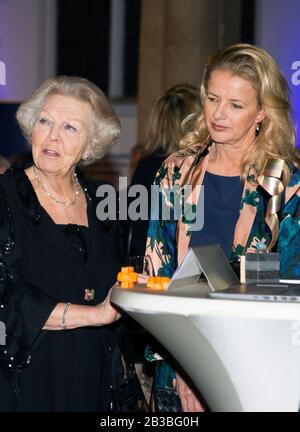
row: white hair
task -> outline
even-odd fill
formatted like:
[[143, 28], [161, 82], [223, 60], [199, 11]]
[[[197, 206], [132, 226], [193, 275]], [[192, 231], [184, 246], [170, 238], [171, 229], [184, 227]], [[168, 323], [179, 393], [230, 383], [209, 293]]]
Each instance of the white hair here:
[[117, 141], [120, 135], [120, 122], [103, 92], [94, 84], [84, 78], [65, 76], [60, 76], [44, 81], [40, 87], [25, 101], [21, 104], [16, 114], [17, 120], [27, 140], [31, 145], [31, 139], [35, 123], [48, 97], [55, 95], [60, 95], [73, 98], [87, 103], [91, 106], [93, 114], [93, 128], [92, 133], [88, 134], [89, 138], [88, 146], [89, 150], [87, 159], [81, 161], [81, 165], [88, 165], [103, 157]]

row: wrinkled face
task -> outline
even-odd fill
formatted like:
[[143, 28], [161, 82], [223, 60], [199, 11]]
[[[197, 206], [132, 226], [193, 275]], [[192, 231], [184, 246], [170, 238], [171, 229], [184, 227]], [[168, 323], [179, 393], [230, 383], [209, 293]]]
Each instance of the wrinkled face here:
[[211, 74], [204, 102], [204, 118], [210, 135], [214, 142], [218, 143], [234, 145], [246, 150], [255, 141], [255, 131], [257, 124], [261, 122], [265, 116], [264, 112], [258, 107], [256, 91], [250, 82], [238, 76], [232, 74], [230, 71], [216, 70]]
[[89, 104], [70, 97], [59, 95], [53, 95], [48, 97], [35, 123], [32, 136], [32, 150], [34, 163], [37, 167], [45, 172], [60, 175], [64, 175], [73, 171], [74, 167], [82, 158], [83, 154], [87, 149], [89, 134], [92, 129], [92, 110]]

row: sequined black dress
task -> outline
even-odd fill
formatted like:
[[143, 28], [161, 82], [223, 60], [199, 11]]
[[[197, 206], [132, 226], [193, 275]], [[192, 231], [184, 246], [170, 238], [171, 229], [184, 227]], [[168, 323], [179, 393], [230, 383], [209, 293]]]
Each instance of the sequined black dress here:
[[119, 266], [117, 254], [118, 242], [117, 226], [112, 223], [102, 223], [96, 217], [95, 184], [80, 177], [80, 182], [87, 196], [89, 228], [72, 225], [56, 225], [40, 205], [33, 189], [22, 167], [14, 167], [0, 178], [0, 321], [5, 323], [7, 334], [5, 345], [0, 345], [0, 411], [104, 411], [109, 407], [111, 378], [110, 362], [113, 340], [113, 325], [96, 328], [83, 328], [61, 331], [41, 331], [52, 311], [58, 302], [68, 302], [85, 305], [84, 289], [95, 289], [95, 303], [101, 302], [114, 282]]

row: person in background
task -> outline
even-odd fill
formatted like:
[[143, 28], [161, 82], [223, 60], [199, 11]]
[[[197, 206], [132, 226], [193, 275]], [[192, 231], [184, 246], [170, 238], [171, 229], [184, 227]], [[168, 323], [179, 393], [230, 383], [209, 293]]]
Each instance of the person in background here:
[[130, 154], [129, 167], [129, 179], [131, 180], [136, 169], [139, 161], [143, 155], [143, 146], [140, 144], [136, 144], [132, 149]]
[[10, 166], [10, 164], [8, 160], [7, 159], [0, 155], [0, 174], [3, 174]]
[[[179, 148], [179, 144], [184, 132], [188, 130], [191, 121], [194, 116], [198, 116], [201, 110], [201, 102], [199, 94], [197, 90], [194, 86], [187, 84], [179, 84], [172, 87], [160, 96], [154, 101], [146, 127], [145, 140], [144, 144], [139, 147], [142, 156], [138, 162], [130, 185], [143, 185], [147, 188], [148, 194], [148, 212], [150, 217], [151, 197], [151, 188], [157, 171], [165, 158]], [[130, 221], [128, 256], [144, 255], [146, 243], [148, 227], [148, 220]], [[186, 118], [186, 123], [182, 123]]]
[[[279, 251], [281, 277], [285, 279], [300, 279], [300, 254], [300, 157], [295, 145], [295, 133], [291, 122], [288, 84], [274, 59], [264, 50], [248, 44], [238, 44], [225, 49], [209, 58], [204, 73], [201, 88], [203, 112], [195, 121], [193, 131], [185, 135], [181, 142], [183, 149], [167, 159], [158, 171], [155, 183], [167, 191], [177, 185], [180, 191], [186, 185], [192, 186], [187, 201], [190, 206], [197, 208], [201, 194], [200, 184], [205, 186], [204, 203], [204, 227], [201, 231], [192, 230], [194, 217], [172, 218], [172, 211], [170, 220], [151, 220], [149, 227], [146, 253], [151, 257], [156, 275], [171, 277], [180, 264], [189, 246], [219, 243], [230, 261], [236, 261], [243, 253], [260, 250], [263, 244], [266, 250]], [[281, 207], [279, 211], [279, 234], [277, 242], [272, 249], [272, 225], [266, 211], [271, 197], [257, 181], [268, 159], [284, 161], [282, 173], [279, 180], [284, 188]], [[180, 398], [183, 411], [202, 411], [204, 407], [191, 383], [173, 370], [173, 375], [170, 371], [165, 384], [172, 388], [174, 383]], [[162, 368], [165, 362], [158, 362], [158, 369]]]
[[0, 179], [0, 320], [6, 327], [6, 344], [0, 346], [0, 411], [105, 411], [110, 408], [111, 394], [111, 358], [114, 342], [114, 327], [108, 325], [118, 320], [118, 313], [110, 304], [109, 288], [114, 284], [119, 267], [118, 251], [119, 247], [118, 226], [113, 222], [103, 222], [96, 217], [96, 190], [99, 184], [82, 176], [77, 166], [89, 164], [105, 155], [120, 135], [120, 123], [102, 91], [92, 83], [82, 78], [62, 76], [45, 81], [28, 100], [21, 104], [17, 112], [17, 120], [32, 149], [33, 161], [12, 166]]
[[[154, 101], [146, 127], [145, 142], [137, 147], [139, 158], [136, 169], [131, 182], [131, 186], [138, 185], [142, 185], [146, 187], [148, 194], [148, 219], [150, 218], [151, 204], [151, 186], [153, 183], [156, 172], [163, 161], [167, 156], [179, 148], [179, 143], [184, 131], [188, 130], [190, 117], [198, 116], [201, 110], [201, 103], [199, 94], [197, 90], [194, 86], [187, 84], [179, 84], [174, 86], [162, 94]], [[150, 336], [139, 326], [134, 322], [128, 318], [126, 327], [127, 331], [126, 336], [129, 347], [128, 351], [133, 362], [147, 400], [150, 401], [153, 371], [153, 365], [145, 361], [144, 352]], [[134, 221], [130, 220], [126, 228], [128, 241], [127, 248], [127, 256], [130, 257], [144, 255], [146, 244], [148, 225], [148, 220], [141, 220]], [[184, 119], [188, 120], [183, 124]]]

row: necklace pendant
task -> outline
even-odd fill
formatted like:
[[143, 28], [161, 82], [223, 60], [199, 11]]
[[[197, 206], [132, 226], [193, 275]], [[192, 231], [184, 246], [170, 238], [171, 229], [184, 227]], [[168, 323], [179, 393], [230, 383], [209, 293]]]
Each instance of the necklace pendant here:
[[95, 290], [93, 289], [85, 289], [85, 293], [84, 298], [85, 301], [89, 302], [94, 300], [95, 292]]

